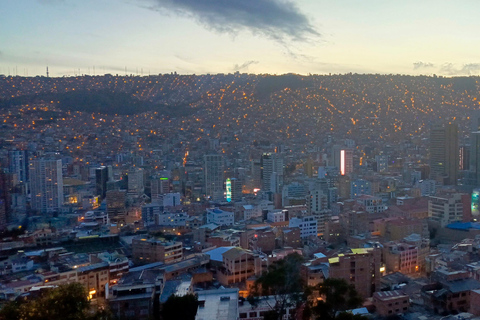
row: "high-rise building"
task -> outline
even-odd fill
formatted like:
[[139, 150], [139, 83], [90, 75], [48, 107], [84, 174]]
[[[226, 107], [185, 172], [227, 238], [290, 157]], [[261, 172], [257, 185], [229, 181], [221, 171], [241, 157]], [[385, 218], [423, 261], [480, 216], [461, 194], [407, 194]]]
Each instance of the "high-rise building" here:
[[332, 159], [333, 165], [337, 168], [341, 175], [348, 175], [353, 172], [353, 149], [352, 149], [337, 145], [333, 147]]
[[376, 171], [379, 172], [386, 172], [388, 169], [388, 155], [381, 154], [383, 155], [377, 155], [375, 156], [376, 166], [377, 164]]
[[64, 197], [63, 190], [62, 161], [58, 160], [37, 159], [30, 161], [29, 167], [30, 182], [31, 198], [31, 205], [32, 209], [45, 213], [56, 212], [60, 210], [63, 204]]
[[480, 186], [480, 131], [476, 131], [471, 133], [470, 137], [471, 137], [470, 161], [469, 170], [468, 177], [469, 175], [469, 180], [466, 184], [477, 187]]
[[105, 198], [107, 189], [107, 183], [109, 180], [109, 168], [105, 166], [101, 166], [101, 167], [95, 169], [96, 193], [96, 195], [100, 196], [103, 200]]
[[109, 220], [113, 223], [120, 223], [120, 224], [125, 222], [126, 208], [126, 194], [125, 190], [110, 190], [106, 192], [106, 197], [107, 211]]
[[314, 177], [313, 176], [314, 170], [314, 163], [312, 159], [310, 158], [308, 158], [304, 166], [305, 170], [305, 174], [310, 178]]
[[431, 178], [449, 185], [456, 185], [457, 181], [459, 164], [459, 153], [458, 126], [455, 124], [446, 124], [443, 126], [436, 126], [431, 129], [430, 136], [430, 172]]
[[134, 196], [138, 196], [144, 193], [144, 172], [142, 168], [132, 167], [128, 172], [128, 194]]
[[155, 201], [159, 199], [161, 195], [166, 194], [170, 192], [170, 178], [167, 177], [163, 175], [159, 176], [156, 176], [152, 178], [151, 183], [151, 197], [152, 201]]
[[371, 195], [372, 193], [371, 182], [363, 179], [358, 179], [356, 180], [351, 181], [351, 185], [350, 192], [351, 194], [350, 196], [353, 200], [361, 195]]
[[205, 193], [206, 197], [215, 200], [222, 200], [224, 197], [224, 170], [223, 157], [220, 155], [204, 155], [204, 173]]
[[4, 230], [6, 226], [8, 218], [10, 207], [10, 197], [11, 185], [10, 180], [7, 174], [0, 168], [0, 230]]
[[261, 157], [261, 187], [262, 191], [276, 193], [280, 193], [283, 186], [284, 166], [283, 158], [280, 154], [264, 153]]
[[461, 147], [460, 145], [459, 156], [459, 170], [466, 171], [464, 170], [469, 170], [470, 166], [470, 153], [471, 149], [470, 145], [462, 145]]
[[462, 200], [462, 194], [458, 193], [451, 194], [446, 194], [437, 196], [433, 196], [429, 197], [429, 202], [428, 207], [430, 220], [437, 223], [442, 227], [454, 222], [458, 222], [463, 220], [463, 216], [464, 206]]
[[9, 172], [17, 175], [17, 179], [19, 183], [27, 183], [29, 175], [28, 174], [28, 152], [20, 150], [14, 150], [8, 152], [9, 158]]
[[256, 188], [261, 189], [262, 182], [261, 181], [261, 163], [260, 159], [256, 159], [251, 161], [251, 172], [253, 187]]

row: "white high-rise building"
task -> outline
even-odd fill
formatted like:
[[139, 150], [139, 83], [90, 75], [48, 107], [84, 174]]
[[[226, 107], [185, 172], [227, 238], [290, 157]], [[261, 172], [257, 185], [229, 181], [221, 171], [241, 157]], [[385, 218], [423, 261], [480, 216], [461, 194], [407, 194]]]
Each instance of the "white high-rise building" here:
[[220, 200], [224, 199], [224, 172], [223, 157], [220, 155], [205, 155], [204, 158], [205, 189], [205, 194], [207, 198], [211, 198], [213, 200]]
[[284, 170], [283, 166], [284, 166], [283, 158], [278, 154], [264, 153], [261, 158], [261, 190], [267, 192], [280, 193], [282, 189], [283, 185]]
[[29, 165], [30, 186], [31, 194], [31, 205], [32, 209], [45, 213], [55, 212], [60, 210], [63, 204], [63, 197], [64, 199], [63, 188], [62, 163], [61, 160], [54, 160], [38, 159], [36, 160], [32, 160]]
[[454, 222], [463, 221], [463, 207], [462, 194], [458, 193], [454, 193], [452, 194], [447, 194], [440, 196], [433, 196], [429, 197], [428, 209], [429, 219], [438, 223], [442, 227]]

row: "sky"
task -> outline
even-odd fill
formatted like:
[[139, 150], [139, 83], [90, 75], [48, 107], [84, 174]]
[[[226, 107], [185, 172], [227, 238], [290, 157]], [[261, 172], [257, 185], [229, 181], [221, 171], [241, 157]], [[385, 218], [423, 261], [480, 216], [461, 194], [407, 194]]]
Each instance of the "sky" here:
[[185, 74], [229, 73], [233, 72], [282, 74], [286, 73], [311, 74], [366, 73], [459, 76], [480, 74], [480, 1], [412, 0], [393, 1], [387, 0], [0, 0], [0, 74], [28, 76], [45, 75], [47, 65], [51, 76], [69, 76], [81, 74], [134, 74], [143, 75], [174, 72]]

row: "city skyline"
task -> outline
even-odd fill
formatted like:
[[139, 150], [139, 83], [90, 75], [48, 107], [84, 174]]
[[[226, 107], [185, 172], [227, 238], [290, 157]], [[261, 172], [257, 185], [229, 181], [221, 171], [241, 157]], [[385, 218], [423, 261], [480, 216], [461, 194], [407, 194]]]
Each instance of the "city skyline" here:
[[158, 0], [110, 1], [29, 0], [29, 1], [1, 3], [5, 13], [0, 23], [0, 74], [28, 76], [45, 75], [47, 65], [51, 76], [86, 74], [132, 74], [143, 75], [176, 72], [183, 74], [227, 73], [236, 72], [281, 74], [286, 73], [311, 74], [347, 73], [418, 74], [451, 76], [478, 75], [480, 71], [480, 62], [474, 53], [477, 49], [476, 34], [480, 23], [474, 15], [480, 5], [473, 1], [462, 2], [462, 7], [447, 1], [434, 1], [391, 3], [376, 1], [363, 2], [349, 1], [335, 2], [302, 0], [293, 2], [272, 0], [252, 1], [176, 1]]

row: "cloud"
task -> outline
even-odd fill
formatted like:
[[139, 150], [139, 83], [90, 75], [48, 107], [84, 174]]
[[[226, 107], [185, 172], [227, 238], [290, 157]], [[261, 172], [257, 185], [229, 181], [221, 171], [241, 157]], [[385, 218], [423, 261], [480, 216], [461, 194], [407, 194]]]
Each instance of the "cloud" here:
[[287, 0], [151, 0], [155, 4], [150, 9], [158, 11], [168, 11], [181, 16], [191, 17], [208, 29], [223, 33], [227, 33], [235, 35], [242, 31], [246, 31], [264, 36], [282, 43], [289, 40], [306, 41], [320, 36], [310, 22], [306, 15], [301, 12], [294, 2]]
[[449, 63], [447, 62], [442, 65], [439, 71], [441, 73], [447, 75], [476, 75], [480, 74], [480, 63], [469, 63], [463, 64], [462, 68], [457, 68], [453, 63]]
[[260, 61], [251, 60], [249, 61], [247, 61], [240, 65], [236, 64], [235, 65], [233, 69], [233, 71], [241, 71], [245, 69], [249, 70], [248, 69], [248, 67], [253, 64], [258, 64], [259, 62]]
[[435, 66], [433, 63], [429, 62], [428, 62], [416, 61], [418, 62], [414, 62], [413, 65], [414, 70], [425, 68], [431, 68]]

